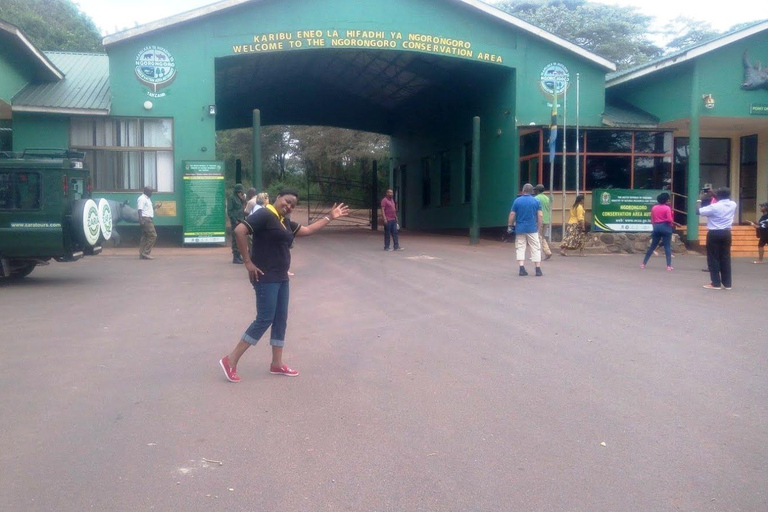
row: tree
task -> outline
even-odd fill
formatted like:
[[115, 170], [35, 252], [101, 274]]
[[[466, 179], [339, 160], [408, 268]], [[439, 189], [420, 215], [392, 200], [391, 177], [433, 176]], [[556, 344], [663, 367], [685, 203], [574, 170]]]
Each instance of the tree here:
[[0, 19], [6, 20], [22, 29], [29, 37], [34, 45], [42, 50], [48, 51], [95, 52], [103, 52], [100, 33], [91, 18], [80, 10], [71, 0], [1, 0], [0, 5]]
[[644, 63], [661, 55], [662, 49], [653, 43], [648, 36], [653, 18], [639, 13], [636, 7], [624, 7], [593, 3], [582, 0], [514, 0], [500, 3], [496, 6], [505, 12], [546, 30], [583, 48], [615, 63], [621, 69]]
[[703, 22], [687, 17], [677, 17], [666, 24], [663, 28], [662, 35], [668, 39], [665, 48], [665, 53], [671, 53], [692, 45], [704, 42], [720, 35], [720, 33], [711, 27], [711, 24]]

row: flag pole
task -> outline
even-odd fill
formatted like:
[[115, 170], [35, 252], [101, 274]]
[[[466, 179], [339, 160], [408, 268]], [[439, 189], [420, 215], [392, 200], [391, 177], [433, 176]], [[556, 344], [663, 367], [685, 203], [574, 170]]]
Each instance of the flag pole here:
[[[553, 102], [551, 111], [550, 134], [548, 144], [549, 148], [550, 164], [549, 187], [549, 195], [550, 205], [553, 205], [554, 171], [554, 164], [556, 147], [557, 131], [557, 88], [555, 83], [553, 98]], [[549, 225], [549, 241], [551, 244], [552, 238], [552, 217], [550, 214]]]
[[580, 74], [576, 72], [576, 182], [576, 195], [579, 195], [580, 183], [580, 151], [579, 134], [580, 112]]
[[563, 143], [562, 148], [563, 146], [562, 177], [562, 223], [563, 237], [564, 237], [566, 222], [567, 222], [565, 213], [566, 203], [566, 158], [567, 153], [566, 140], [566, 122], [567, 100], [567, 81], [566, 77], [563, 77], [564, 82], [563, 107]]

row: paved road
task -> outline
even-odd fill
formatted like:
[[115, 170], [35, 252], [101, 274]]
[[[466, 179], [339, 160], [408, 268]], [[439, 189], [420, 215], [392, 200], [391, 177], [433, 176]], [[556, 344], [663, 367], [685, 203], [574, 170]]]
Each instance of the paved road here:
[[44, 511], [244, 510], [263, 511], [768, 511], [768, 389], [765, 317], [768, 268], [737, 260], [733, 291], [705, 291], [702, 256], [676, 257], [674, 272], [666, 272], [660, 257], [640, 271], [638, 256], [558, 257], [544, 264], [545, 277], [517, 277], [511, 245], [488, 241], [470, 248], [462, 238], [403, 235], [404, 253], [383, 253], [380, 239], [369, 232], [327, 232], [296, 243], [286, 362], [302, 372], [295, 380], [268, 374], [269, 348], [263, 342], [246, 354], [238, 369], [242, 383], [227, 383], [216, 361], [231, 349], [255, 313], [254, 300], [243, 267], [232, 265], [228, 249], [157, 248], [155, 261], [139, 261], [134, 250], [108, 249], [99, 257], [36, 269], [26, 281], [0, 285], [0, 509]]

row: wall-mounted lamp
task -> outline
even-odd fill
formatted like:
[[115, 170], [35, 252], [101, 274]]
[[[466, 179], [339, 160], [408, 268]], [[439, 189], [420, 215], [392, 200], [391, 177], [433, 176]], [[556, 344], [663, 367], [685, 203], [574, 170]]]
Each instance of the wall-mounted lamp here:
[[208, 114], [211, 116], [215, 116], [217, 113], [216, 105], [208, 105]]
[[153, 104], [151, 101], [147, 100], [143, 103], [143, 108], [146, 110], [150, 110], [153, 108]]
[[501, 129], [497, 129], [496, 136], [499, 137], [502, 135], [502, 131]]
[[708, 109], [713, 109], [715, 105], [715, 99], [714, 99], [712, 94], [704, 94], [702, 97], [704, 104], [705, 108]]

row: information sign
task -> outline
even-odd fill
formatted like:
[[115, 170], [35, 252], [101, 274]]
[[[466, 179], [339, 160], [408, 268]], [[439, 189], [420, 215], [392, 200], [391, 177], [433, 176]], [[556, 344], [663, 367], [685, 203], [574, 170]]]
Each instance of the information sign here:
[[593, 222], [593, 229], [597, 231], [618, 232], [636, 232], [640, 231], [647, 232], [652, 231], [651, 216], [650, 218], [651, 209], [657, 202], [657, 197], [664, 190], [630, 189], [598, 189], [593, 191], [593, 202], [592, 206]]
[[184, 174], [183, 178], [184, 190], [184, 244], [220, 244], [225, 242], [226, 227], [225, 223], [226, 215], [225, 180], [223, 173], [224, 168], [223, 162], [215, 161], [183, 161]]

